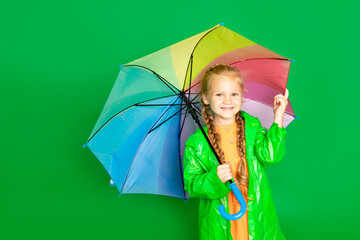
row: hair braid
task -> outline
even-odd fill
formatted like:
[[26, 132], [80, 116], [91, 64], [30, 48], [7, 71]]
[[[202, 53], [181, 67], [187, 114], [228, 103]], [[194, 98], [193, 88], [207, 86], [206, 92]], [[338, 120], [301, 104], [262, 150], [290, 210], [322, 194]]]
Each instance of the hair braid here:
[[206, 106], [203, 102], [202, 112], [202, 116], [206, 125], [208, 129], [208, 133], [210, 140], [212, 143], [216, 153], [219, 157], [222, 162], [224, 162], [224, 153], [222, 149], [221, 148], [221, 138], [219, 134], [216, 131], [215, 125], [213, 123], [213, 118], [210, 111], [210, 108], [207, 104]]
[[244, 121], [241, 116], [241, 114], [239, 111], [236, 115], [237, 129], [237, 147], [241, 157], [237, 170], [237, 175], [236, 177], [239, 183], [246, 186], [245, 192], [244, 194], [246, 197], [248, 193], [249, 179], [246, 175], [245, 163], [246, 159], [245, 160], [246, 153], [246, 149], [244, 144], [245, 136]]

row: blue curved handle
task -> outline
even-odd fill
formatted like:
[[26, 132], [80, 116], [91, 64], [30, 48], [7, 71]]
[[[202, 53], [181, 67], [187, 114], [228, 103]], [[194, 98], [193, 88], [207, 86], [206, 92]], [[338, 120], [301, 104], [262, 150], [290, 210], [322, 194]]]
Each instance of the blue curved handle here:
[[230, 220], [236, 220], [243, 216], [245, 213], [247, 209], [245, 200], [244, 200], [243, 196], [237, 187], [235, 182], [234, 182], [230, 184], [230, 188], [231, 188], [236, 198], [240, 204], [241, 206], [241, 208], [239, 212], [234, 214], [228, 214], [225, 210], [225, 209], [224, 205], [220, 205], [219, 208], [220, 213], [225, 219]]

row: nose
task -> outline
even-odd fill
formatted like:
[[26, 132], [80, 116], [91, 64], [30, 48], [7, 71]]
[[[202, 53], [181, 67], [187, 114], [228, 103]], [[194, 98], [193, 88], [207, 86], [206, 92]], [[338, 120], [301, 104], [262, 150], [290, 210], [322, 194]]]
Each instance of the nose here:
[[231, 103], [231, 98], [229, 96], [225, 96], [224, 99], [224, 103]]

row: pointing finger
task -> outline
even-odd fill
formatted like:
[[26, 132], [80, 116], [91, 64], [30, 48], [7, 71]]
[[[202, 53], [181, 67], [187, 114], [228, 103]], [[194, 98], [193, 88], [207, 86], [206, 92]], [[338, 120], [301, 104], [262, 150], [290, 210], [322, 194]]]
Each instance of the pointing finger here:
[[286, 87], [285, 93], [285, 97], [284, 95], [285, 99], [288, 99], [289, 93], [288, 89]]

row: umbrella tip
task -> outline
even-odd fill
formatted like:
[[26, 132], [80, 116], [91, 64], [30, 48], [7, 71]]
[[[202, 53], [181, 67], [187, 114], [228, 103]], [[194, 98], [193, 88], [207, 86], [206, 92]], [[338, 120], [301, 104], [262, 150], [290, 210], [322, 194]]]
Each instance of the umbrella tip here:
[[222, 23], [221, 21], [220, 26], [223, 26], [223, 22]]
[[119, 68], [123, 68], [124, 66], [125, 65], [120, 65]]
[[296, 117], [294, 118], [299, 120], [300, 118], [296, 116], [294, 116]]
[[115, 184], [113, 180], [111, 178], [110, 180], [110, 186], [115, 186]]
[[81, 147], [85, 148], [86, 147], [88, 142], [87, 142]]
[[295, 62], [295, 59], [290, 59], [291, 62]]

